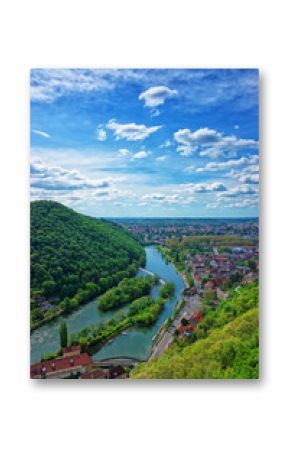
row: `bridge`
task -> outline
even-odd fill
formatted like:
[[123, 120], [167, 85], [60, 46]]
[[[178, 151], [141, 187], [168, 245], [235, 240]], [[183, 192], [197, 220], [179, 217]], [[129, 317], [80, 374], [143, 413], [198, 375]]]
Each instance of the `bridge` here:
[[94, 361], [94, 366], [102, 368], [116, 366], [133, 366], [140, 362], [145, 361], [140, 359], [131, 357], [123, 356], [117, 356], [119, 357], [115, 357], [98, 360]]

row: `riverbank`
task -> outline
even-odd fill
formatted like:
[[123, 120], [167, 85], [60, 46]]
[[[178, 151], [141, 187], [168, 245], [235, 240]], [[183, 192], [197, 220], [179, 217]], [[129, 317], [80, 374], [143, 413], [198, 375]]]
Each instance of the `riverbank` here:
[[[149, 328], [131, 328], [127, 330], [126, 335], [121, 333], [115, 336], [112, 343], [103, 345], [98, 352], [93, 356], [93, 360], [101, 360], [106, 358], [117, 357], [121, 356], [143, 360], [147, 359], [150, 355], [152, 346], [152, 339], [162, 325], [168, 317], [172, 316], [176, 305], [185, 286], [181, 275], [177, 273], [172, 264], [167, 264], [155, 246], [145, 247], [146, 253], [146, 264], [145, 268], [138, 271], [137, 276], [143, 276], [147, 274], [147, 271], [156, 274], [166, 282], [173, 282], [175, 286], [175, 292], [172, 299], [167, 301], [157, 321]], [[126, 305], [119, 310], [114, 310], [106, 312], [102, 312], [98, 310], [98, 300], [94, 299], [74, 312], [68, 315], [66, 319], [69, 334], [78, 333], [82, 328], [113, 319], [118, 319], [120, 313], [126, 314], [129, 305]], [[31, 363], [35, 363], [40, 361], [42, 355], [51, 352], [56, 352], [59, 347], [59, 327], [63, 317], [59, 317], [53, 321], [42, 326], [34, 331], [31, 336]], [[157, 298], [160, 285], [152, 288], [151, 297]]]
[[180, 275], [182, 277], [185, 284], [186, 288], [190, 288], [190, 286], [188, 280], [184, 271], [180, 270], [180, 268], [176, 265], [175, 261], [168, 253], [164, 247], [160, 246], [156, 246], [156, 247], [160, 253], [164, 256], [166, 260], [172, 264], [176, 270]]
[[173, 258], [169, 256], [169, 255], [165, 248], [158, 246], [157, 248], [164, 258], [170, 262], [175, 268], [182, 278], [186, 288], [184, 288], [176, 305], [173, 314], [167, 321], [158, 331], [154, 337], [154, 343], [150, 355], [148, 359], [150, 360], [154, 358], [159, 357], [170, 345], [174, 339], [173, 332], [181, 318], [186, 301], [184, 295], [184, 291], [190, 287], [189, 283], [187, 279], [186, 274], [177, 267]]
[[[54, 311], [43, 319], [37, 322], [30, 324], [30, 332], [31, 334], [37, 329], [55, 320], [60, 317], [64, 317], [65, 318], [69, 316], [90, 302], [94, 301], [111, 289], [111, 286], [109, 289], [96, 295], [95, 291], [87, 291], [87, 295], [84, 296], [84, 292], [85, 294], [87, 290], [83, 289], [75, 295], [82, 295], [82, 300], [74, 307], [70, 310], [65, 310], [60, 307], [60, 305], [55, 306], [59, 309]], [[139, 270], [145, 270], [142, 263], [141, 265], [133, 270], [129, 271], [130, 275], [122, 279], [115, 285], [112, 287], [116, 286], [125, 279], [131, 279], [135, 277]]]

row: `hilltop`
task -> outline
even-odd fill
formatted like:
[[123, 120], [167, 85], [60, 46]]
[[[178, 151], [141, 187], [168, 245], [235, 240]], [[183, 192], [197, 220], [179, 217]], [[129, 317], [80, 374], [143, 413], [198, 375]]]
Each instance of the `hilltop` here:
[[57, 314], [75, 309], [81, 304], [118, 284], [122, 279], [133, 276], [140, 265], [145, 265], [145, 253], [142, 247], [129, 232], [118, 225], [102, 219], [98, 219], [80, 214], [59, 203], [51, 201], [36, 201], [31, 203], [31, 314], [32, 324], [48, 319]]

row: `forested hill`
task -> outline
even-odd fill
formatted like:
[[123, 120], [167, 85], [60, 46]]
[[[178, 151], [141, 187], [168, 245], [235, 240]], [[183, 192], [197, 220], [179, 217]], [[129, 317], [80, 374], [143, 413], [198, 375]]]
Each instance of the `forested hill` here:
[[205, 318], [197, 327], [195, 333], [184, 339], [175, 343], [158, 358], [138, 366], [132, 373], [132, 378], [143, 379], [155, 378], [166, 379], [257, 379], [259, 375], [259, 362], [258, 287], [257, 282], [244, 287], [232, 293], [232, 298], [222, 302], [216, 310], [203, 311]]
[[140, 265], [145, 263], [145, 251], [130, 234], [120, 226], [107, 221], [82, 215], [63, 205], [52, 201], [37, 201], [31, 203], [31, 274], [32, 304], [32, 322], [45, 318], [47, 313], [52, 314], [52, 310], [42, 311], [39, 302], [39, 297], [52, 298], [53, 310], [56, 304], [66, 309], [76, 308], [90, 296], [102, 293], [116, 284], [123, 278], [132, 276]]

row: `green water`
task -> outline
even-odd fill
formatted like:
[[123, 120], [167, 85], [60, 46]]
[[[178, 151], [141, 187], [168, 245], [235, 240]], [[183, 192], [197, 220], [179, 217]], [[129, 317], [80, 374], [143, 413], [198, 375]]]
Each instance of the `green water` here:
[[[166, 262], [158, 251], [153, 245], [145, 248], [147, 259], [145, 269], [156, 274], [165, 281], [175, 283], [175, 294], [173, 299], [167, 302], [159, 319], [153, 326], [147, 329], [140, 329], [128, 330], [126, 335], [117, 336], [112, 343], [105, 346], [97, 353], [92, 357], [95, 361], [103, 358], [124, 356], [129, 357], [135, 357], [139, 359], [146, 359], [150, 353], [152, 345], [152, 338], [160, 326], [170, 314], [171, 315], [175, 305], [179, 298], [184, 286], [183, 280], [171, 264]], [[39, 362], [42, 354], [50, 352], [56, 352], [59, 348], [59, 329], [60, 323], [63, 318], [59, 318], [39, 328], [32, 333], [31, 338], [31, 363]], [[89, 303], [70, 315], [66, 319], [69, 333], [80, 331], [84, 327], [117, 316], [120, 311], [126, 311], [128, 305], [116, 311], [104, 312], [100, 312], [97, 307], [97, 299]], [[151, 292], [152, 297], [156, 297], [158, 293], [158, 287], [154, 287]], [[137, 276], [143, 276], [148, 274], [141, 269]]]

